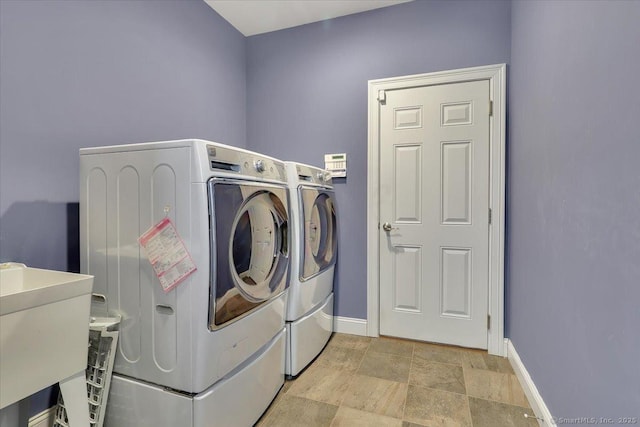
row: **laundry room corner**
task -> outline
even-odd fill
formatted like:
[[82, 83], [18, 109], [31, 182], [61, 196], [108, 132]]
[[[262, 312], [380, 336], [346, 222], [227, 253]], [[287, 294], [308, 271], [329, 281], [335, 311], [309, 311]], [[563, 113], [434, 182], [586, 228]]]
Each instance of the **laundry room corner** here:
[[[37, 1], [1, 0], [0, 5], [0, 200], [0, 262], [15, 261], [34, 267], [79, 272], [78, 200], [79, 188], [78, 150], [82, 147], [158, 140], [174, 137], [205, 137], [241, 147], [246, 146], [245, 97], [245, 37], [201, 1], [158, 2], [116, 1]], [[56, 402], [55, 389], [48, 389], [32, 396], [28, 416], [41, 413]]]

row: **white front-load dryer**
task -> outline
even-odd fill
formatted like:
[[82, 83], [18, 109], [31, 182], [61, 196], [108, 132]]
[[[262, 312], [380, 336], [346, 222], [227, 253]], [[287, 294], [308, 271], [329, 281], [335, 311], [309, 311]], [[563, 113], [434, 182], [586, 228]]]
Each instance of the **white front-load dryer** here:
[[286, 313], [287, 339], [285, 372], [289, 377], [297, 376], [322, 350], [328, 341], [333, 331], [333, 290], [334, 272], [337, 254], [338, 230], [335, 198], [330, 172], [316, 167], [294, 162], [285, 162], [291, 199], [291, 233], [292, 239], [289, 296]]
[[[268, 406], [284, 382], [286, 293], [289, 261], [289, 201], [284, 164], [278, 160], [242, 149], [201, 140], [181, 140], [80, 149], [81, 271], [94, 275], [93, 316], [122, 316], [119, 341], [106, 416], [107, 425], [122, 427], [147, 425], [156, 427], [229, 425], [227, 420], [236, 419], [235, 426], [252, 425]], [[141, 235], [165, 218], [170, 219], [197, 269], [174, 288], [165, 293], [138, 240]], [[229, 400], [243, 401], [243, 405], [230, 405]]]

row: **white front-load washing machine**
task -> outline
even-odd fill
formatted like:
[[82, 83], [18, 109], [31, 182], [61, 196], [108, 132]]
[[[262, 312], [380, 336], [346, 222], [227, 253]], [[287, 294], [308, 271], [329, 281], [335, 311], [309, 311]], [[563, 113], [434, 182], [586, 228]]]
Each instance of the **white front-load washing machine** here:
[[[250, 426], [261, 416], [284, 382], [286, 293], [289, 261], [289, 205], [284, 164], [278, 160], [237, 148], [201, 140], [179, 140], [81, 149], [80, 156], [81, 271], [95, 276], [92, 312], [94, 316], [122, 316], [119, 342], [106, 413], [106, 425], [115, 427]], [[165, 293], [137, 238], [168, 217], [195, 264], [196, 270], [174, 288]]]
[[297, 376], [322, 350], [333, 332], [333, 284], [337, 250], [338, 232], [335, 197], [330, 173], [320, 168], [294, 162], [285, 162], [291, 199], [291, 228], [292, 241], [289, 297], [286, 314], [287, 336], [286, 361], [285, 373], [290, 377]]

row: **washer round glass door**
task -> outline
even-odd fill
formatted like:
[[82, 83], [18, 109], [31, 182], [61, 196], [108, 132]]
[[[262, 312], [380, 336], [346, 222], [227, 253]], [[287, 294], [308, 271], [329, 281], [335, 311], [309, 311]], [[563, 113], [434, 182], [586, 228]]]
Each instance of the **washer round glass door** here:
[[278, 295], [286, 289], [286, 274], [288, 266], [288, 221], [287, 190], [283, 187], [267, 184], [251, 184], [244, 182], [211, 179], [209, 183], [211, 246], [212, 259], [211, 272], [211, 295], [209, 321], [209, 329], [216, 329], [229, 322], [237, 320], [250, 312], [264, 302]]
[[302, 262], [301, 279], [305, 280], [325, 270], [334, 264], [337, 251], [337, 225], [335, 207], [333, 200], [333, 196], [331, 192], [307, 188], [301, 188], [299, 192], [303, 204], [304, 228], [304, 257]]
[[230, 259], [233, 266], [232, 273], [235, 284], [246, 299], [252, 302], [261, 302], [270, 298], [277, 287], [279, 280], [273, 280], [276, 273], [284, 238], [281, 225], [286, 224], [286, 211], [282, 212], [283, 207], [275, 195], [270, 192], [264, 191], [255, 194], [248, 198], [234, 220], [229, 248]]

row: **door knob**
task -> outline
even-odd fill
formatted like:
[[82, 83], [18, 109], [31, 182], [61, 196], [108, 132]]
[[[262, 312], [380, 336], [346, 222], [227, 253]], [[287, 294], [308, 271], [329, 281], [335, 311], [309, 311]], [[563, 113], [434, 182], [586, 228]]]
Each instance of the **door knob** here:
[[382, 227], [384, 231], [388, 232], [392, 230], [397, 229], [397, 228], [392, 227], [390, 223], [389, 222], [385, 222]]

